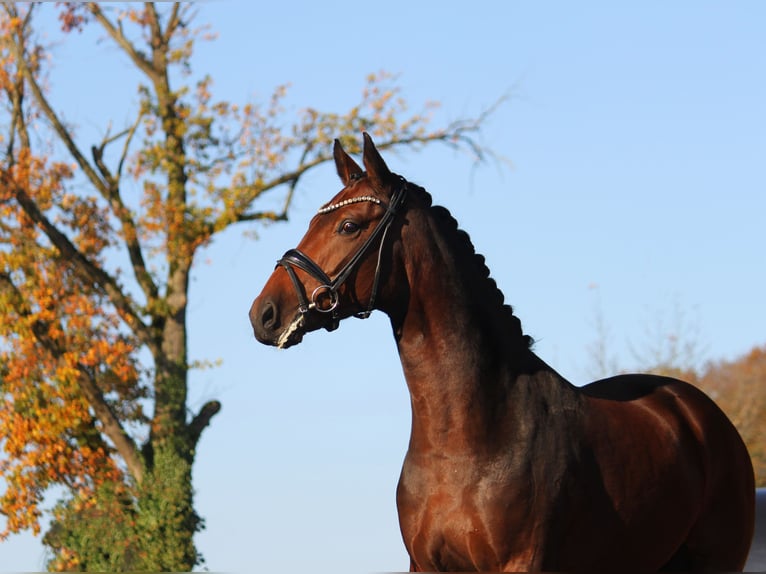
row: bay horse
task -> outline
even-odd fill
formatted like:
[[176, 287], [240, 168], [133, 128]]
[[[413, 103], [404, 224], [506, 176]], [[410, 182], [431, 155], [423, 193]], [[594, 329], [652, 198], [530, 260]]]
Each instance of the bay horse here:
[[671, 378], [638, 374], [617, 376], [580, 387], [572, 385], [533, 352], [529, 338], [468, 238], [445, 208], [434, 206], [427, 191], [390, 171], [368, 134], [364, 134], [363, 169], [335, 141], [334, 160], [344, 188], [317, 212], [297, 248], [286, 251], [248, 313], [258, 342], [285, 348], [299, 343], [308, 331], [337, 328], [342, 318], [367, 316], [377, 308], [389, 316], [411, 400], [412, 429], [396, 495], [400, 526], [412, 571], [505, 571], [602, 569], [728, 571], [743, 569], [754, 530], [754, 481], [751, 460], [737, 430], [711, 399], [691, 385]]

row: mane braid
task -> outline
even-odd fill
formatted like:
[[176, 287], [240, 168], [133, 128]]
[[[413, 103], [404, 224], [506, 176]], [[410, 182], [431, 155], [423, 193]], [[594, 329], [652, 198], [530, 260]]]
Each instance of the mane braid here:
[[422, 194], [430, 208], [431, 213], [443, 224], [447, 239], [454, 246], [473, 263], [479, 275], [486, 283], [488, 290], [495, 298], [495, 302], [502, 310], [504, 320], [510, 328], [513, 335], [519, 338], [524, 346], [528, 348], [534, 344], [532, 337], [524, 334], [521, 323], [518, 317], [514, 315], [512, 306], [505, 303], [504, 295], [497, 285], [496, 281], [490, 276], [490, 271], [486, 264], [484, 255], [477, 253], [468, 233], [460, 228], [457, 221], [445, 207], [437, 205], [433, 207], [431, 195], [424, 188], [417, 188]]

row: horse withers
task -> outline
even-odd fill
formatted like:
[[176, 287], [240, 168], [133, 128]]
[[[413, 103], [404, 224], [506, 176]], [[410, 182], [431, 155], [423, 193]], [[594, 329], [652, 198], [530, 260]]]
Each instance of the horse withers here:
[[348, 316], [367, 317], [375, 308], [388, 314], [411, 398], [412, 431], [397, 490], [397, 505], [402, 535], [413, 571], [509, 571], [590, 569], [720, 571], [741, 570], [748, 555], [754, 524], [754, 483], [751, 459], [736, 429], [714, 402], [692, 385], [670, 378], [646, 375], [622, 375], [580, 387], [573, 386], [534, 353], [522, 327], [469, 240], [446, 209], [432, 205], [428, 192], [389, 170], [369, 136], [364, 133], [363, 170], [335, 141], [334, 158], [344, 188], [317, 212], [297, 248], [287, 251], [250, 309], [250, 319], [258, 341], [285, 348], [298, 344], [306, 333], [322, 328], [333, 330]]

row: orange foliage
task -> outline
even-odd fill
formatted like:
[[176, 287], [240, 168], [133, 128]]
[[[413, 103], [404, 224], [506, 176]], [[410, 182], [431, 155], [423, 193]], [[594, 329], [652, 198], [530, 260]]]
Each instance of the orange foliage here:
[[59, 13], [59, 20], [61, 23], [61, 29], [66, 32], [77, 31], [82, 31], [84, 25], [87, 21], [87, 12], [83, 2], [58, 2], [63, 8]]
[[757, 486], [766, 487], [766, 346], [753, 348], [749, 353], [733, 361], [723, 361], [709, 364], [695, 383], [712, 397], [727, 414], [738, 429], [749, 450], [755, 471]]
[[63, 484], [86, 499], [90, 491], [102, 481], [119, 479], [120, 473], [109, 446], [100, 438], [99, 427], [80, 388], [81, 377], [94, 377], [105, 394], [112, 393], [117, 403], [133, 394], [138, 375], [132, 354], [134, 347], [109, 313], [105, 313], [103, 297], [76, 276], [16, 203], [7, 200], [18, 185], [44, 209], [58, 212], [59, 224], [78, 230], [72, 235], [82, 252], [98, 256], [109, 243], [97, 206], [87, 200], [64, 193], [64, 182], [73, 176], [71, 167], [60, 163], [50, 164], [22, 149], [15, 164], [6, 171], [2, 187], [2, 225], [0, 229], [0, 322], [2, 378], [0, 384], [0, 442], [4, 454], [0, 466], [5, 485], [0, 501], [0, 511], [7, 517], [0, 538], [28, 527], [38, 533], [42, 496], [51, 484]]

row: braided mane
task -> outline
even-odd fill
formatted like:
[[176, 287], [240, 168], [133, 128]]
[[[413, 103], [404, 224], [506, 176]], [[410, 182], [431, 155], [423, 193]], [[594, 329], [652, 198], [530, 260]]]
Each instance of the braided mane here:
[[532, 337], [524, 334], [519, 318], [513, 314], [513, 309], [511, 305], [505, 303], [504, 295], [497, 285], [496, 281], [492, 278], [484, 256], [477, 253], [468, 233], [460, 228], [458, 223], [447, 208], [439, 205], [433, 205], [431, 194], [421, 187], [408, 182], [409, 190], [418, 194], [420, 198], [430, 209], [430, 213], [440, 222], [442, 230], [446, 233], [445, 237], [456, 251], [456, 253], [472, 264], [479, 277], [485, 281], [487, 286], [487, 293], [494, 297], [493, 303], [500, 308], [506, 323], [510, 328], [513, 335], [521, 339], [525, 347], [531, 347], [534, 342]]

